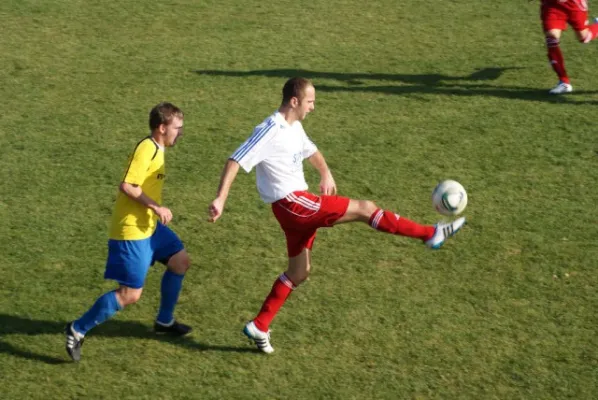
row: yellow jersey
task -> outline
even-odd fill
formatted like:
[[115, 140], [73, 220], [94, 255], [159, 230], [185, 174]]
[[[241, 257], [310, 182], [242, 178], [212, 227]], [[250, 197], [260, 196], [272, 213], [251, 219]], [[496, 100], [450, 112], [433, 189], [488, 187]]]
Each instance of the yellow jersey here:
[[[144, 194], [161, 205], [163, 184], [165, 177], [164, 148], [158, 145], [151, 137], [146, 137], [138, 143], [128, 161], [128, 165], [122, 181], [131, 184], [140, 186]], [[156, 228], [158, 218], [152, 210], [132, 199], [119, 190], [116, 200], [112, 216], [109, 234], [110, 239], [121, 240], [138, 240], [150, 237]]]

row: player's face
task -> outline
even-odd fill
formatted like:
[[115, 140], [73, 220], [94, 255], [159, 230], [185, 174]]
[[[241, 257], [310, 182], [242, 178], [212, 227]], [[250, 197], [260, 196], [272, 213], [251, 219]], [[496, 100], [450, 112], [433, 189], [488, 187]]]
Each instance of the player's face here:
[[183, 120], [175, 116], [168, 125], [164, 125], [164, 145], [167, 147], [171, 147], [175, 144], [179, 137], [183, 136]]
[[299, 120], [303, 120], [307, 115], [309, 113], [315, 109], [315, 88], [312, 86], [308, 86], [305, 90], [302, 98], [298, 104], [298, 114]]

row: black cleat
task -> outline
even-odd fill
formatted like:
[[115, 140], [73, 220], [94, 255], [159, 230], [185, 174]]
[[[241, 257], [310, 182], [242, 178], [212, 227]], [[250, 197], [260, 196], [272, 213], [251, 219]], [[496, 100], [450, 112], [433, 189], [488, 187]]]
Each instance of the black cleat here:
[[183, 336], [188, 334], [193, 330], [190, 326], [180, 323], [175, 320], [173, 323], [167, 326], [162, 324], [158, 322], [155, 322], [154, 329], [157, 334], [168, 334], [174, 336]]
[[79, 361], [81, 358], [81, 348], [84, 342], [84, 338], [78, 339], [73, 329], [73, 322], [69, 322], [65, 328], [66, 338], [66, 350], [69, 355], [73, 361]]

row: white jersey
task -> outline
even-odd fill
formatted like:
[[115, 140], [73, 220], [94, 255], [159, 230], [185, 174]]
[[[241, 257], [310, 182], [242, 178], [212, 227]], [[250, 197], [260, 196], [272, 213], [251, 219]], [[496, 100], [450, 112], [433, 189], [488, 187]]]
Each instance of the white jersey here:
[[290, 125], [286, 121], [282, 115], [277, 111], [254, 129], [253, 133], [229, 158], [239, 163], [246, 172], [250, 172], [255, 165], [256, 169], [256, 180], [258, 192], [265, 203], [272, 203], [285, 197], [294, 191], [307, 190], [308, 186], [305, 180], [303, 169], [303, 160], [311, 156], [317, 151], [317, 147], [307, 136], [299, 120]]

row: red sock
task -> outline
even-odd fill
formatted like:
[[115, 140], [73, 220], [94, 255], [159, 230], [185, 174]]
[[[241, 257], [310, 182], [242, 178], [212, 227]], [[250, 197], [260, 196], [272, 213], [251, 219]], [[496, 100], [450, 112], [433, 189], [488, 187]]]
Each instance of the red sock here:
[[370, 216], [369, 223], [374, 229], [384, 232], [426, 240], [430, 239], [435, 234], [435, 227], [428, 225], [421, 225], [388, 211], [378, 209]]
[[271, 322], [290, 294], [296, 287], [287, 277], [283, 272], [274, 283], [270, 293], [265, 300], [260, 311], [257, 316], [253, 321], [257, 328], [263, 332], [267, 332]]
[[567, 73], [565, 69], [564, 58], [562, 54], [561, 50], [559, 46], [559, 39], [548, 37], [546, 39], [548, 54], [548, 58], [550, 62], [551, 66], [557, 75], [560, 81], [566, 83], [570, 83]]

